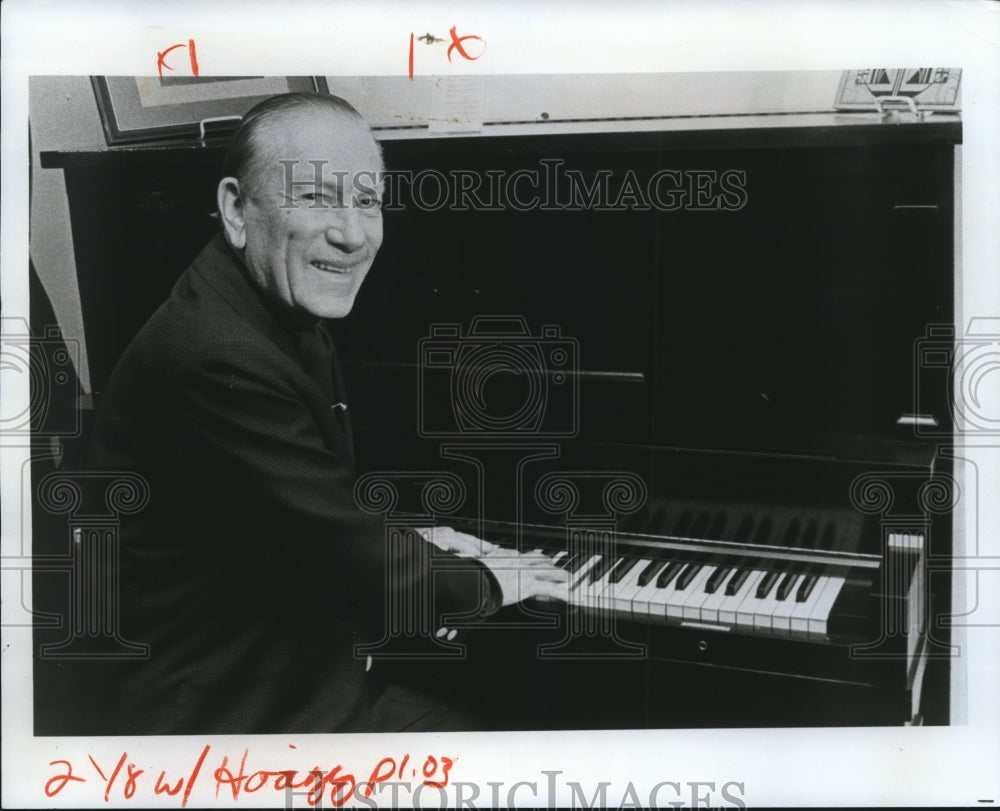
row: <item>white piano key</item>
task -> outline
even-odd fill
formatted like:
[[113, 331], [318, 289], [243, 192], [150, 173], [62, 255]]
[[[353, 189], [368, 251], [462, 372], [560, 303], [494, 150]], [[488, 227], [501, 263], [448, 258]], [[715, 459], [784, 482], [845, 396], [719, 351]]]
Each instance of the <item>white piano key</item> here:
[[[797, 607], [793, 610], [790, 621], [790, 633], [795, 634], [808, 633], [808, 620], [820, 597], [829, 582], [829, 578], [825, 576], [819, 576], [817, 582], [807, 600], [803, 602], [797, 602]], [[790, 599], [796, 599], [796, 595], [790, 595]]]
[[708, 622], [718, 622], [720, 610], [728, 598], [725, 592], [725, 585], [737, 570], [733, 568], [720, 584], [715, 592], [707, 597], [700, 607], [700, 620]]
[[610, 611], [609, 599], [604, 595], [610, 584], [610, 573], [621, 559], [619, 558], [612, 565], [600, 578], [592, 582], [588, 576], [577, 590], [578, 597], [586, 607], [596, 611]]
[[773, 583], [768, 595], [760, 600], [758, 605], [755, 609], [753, 622], [755, 631], [762, 632], [771, 632], [773, 629], [773, 616], [775, 612], [783, 602], [777, 599], [777, 592], [781, 581], [785, 573], [781, 572], [778, 577]]
[[651, 563], [651, 559], [641, 559], [637, 563], [615, 587], [612, 598], [612, 609], [619, 614], [632, 614], [632, 601], [641, 589], [638, 584], [638, 579], [644, 569]]
[[[639, 620], [648, 619], [651, 615], [651, 601], [655, 599], [660, 591], [665, 593], [667, 589], [657, 589], [656, 584], [656, 577], [653, 577], [647, 585], [640, 588], [632, 600], [632, 605], [631, 609], [633, 617]], [[659, 614], [662, 616], [662, 609]]]
[[784, 600], [779, 600], [771, 616], [772, 632], [777, 635], [787, 635], [790, 631], [790, 625], [792, 613], [797, 606], [795, 599], [796, 591], [802, 580], [801, 575], [796, 575], [788, 594]]
[[761, 582], [767, 574], [767, 571], [761, 571], [754, 586], [737, 608], [735, 625], [739, 628], [747, 629], [751, 630], [755, 629], [755, 614], [766, 600], [756, 596], [756, 591]]
[[711, 595], [705, 591], [706, 584], [716, 570], [716, 566], [706, 564], [688, 587], [691, 594], [684, 603], [682, 609], [682, 615], [683, 619], [697, 620], [701, 618], [700, 608]]
[[808, 629], [810, 634], [826, 636], [827, 632], [827, 625], [831, 611], [845, 581], [845, 577], [830, 577], [822, 595], [816, 603], [808, 619]]
[[575, 572], [570, 574], [570, 594], [573, 595], [577, 588], [584, 584], [589, 575], [590, 570], [601, 560], [601, 556], [594, 554]]
[[[662, 561], [664, 565], [659, 567], [646, 586], [642, 587], [640, 591], [633, 600], [633, 614], [640, 619], [644, 618], [648, 619], [652, 616], [663, 617], [662, 602], [663, 597], [666, 593], [666, 589], [657, 588], [657, 582], [661, 575], [673, 564], [669, 561]], [[654, 613], [655, 603], [660, 606]]]
[[703, 564], [684, 590], [677, 589], [677, 583], [683, 573], [683, 569], [673, 580], [668, 588], [670, 593], [665, 606], [665, 617], [679, 619], [684, 617], [684, 606], [690, 600], [697, 599], [708, 577], [710, 567]]
[[751, 572], [737, 592], [732, 596], [727, 595], [727, 599], [719, 608], [719, 621], [725, 624], [736, 625], [737, 619], [737, 611], [742, 602], [756, 588], [757, 582], [763, 574], [759, 569]]
[[649, 595], [649, 617], [664, 620], [667, 616], [667, 609], [673, 599], [674, 601], [677, 597], [676, 586], [676, 582], [680, 572], [678, 571], [664, 588], [657, 588]]

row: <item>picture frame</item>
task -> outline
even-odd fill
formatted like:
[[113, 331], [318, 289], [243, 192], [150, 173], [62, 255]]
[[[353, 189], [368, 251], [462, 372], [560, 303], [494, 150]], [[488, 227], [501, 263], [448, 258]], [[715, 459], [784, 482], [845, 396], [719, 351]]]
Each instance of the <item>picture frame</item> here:
[[91, 81], [95, 94], [106, 139], [109, 146], [170, 139], [204, 137], [206, 123], [223, 125], [230, 121], [234, 124], [259, 101], [275, 94], [294, 91], [328, 92], [325, 80], [321, 77], [218, 76], [214, 77], [182, 76], [92, 76]]

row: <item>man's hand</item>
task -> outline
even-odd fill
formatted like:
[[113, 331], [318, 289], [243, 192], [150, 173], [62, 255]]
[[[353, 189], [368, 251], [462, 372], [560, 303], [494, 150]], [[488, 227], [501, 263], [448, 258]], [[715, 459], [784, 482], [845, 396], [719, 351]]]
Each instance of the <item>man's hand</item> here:
[[566, 600], [568, 595], [568, 573], [552, 564], [549, 557], [538, 550], [528, 553], [520, 553], [515, 550], [503, 548], [475, 536], [459, 532], [447, 527], [436, 527], [417, 530], [425, 539], [442, 549], [462, 556], [475, 558], [488, 567], [501, 586], [503, 606], [510, 605], [525, 599], [537, 597]]
[[478, 557], [498, 549], [496, 545], [472, 535], [460, 532], [448, 527], [417, 528], [417, 531], [424, 539], [445, 551], [452, 552], [462, 557]]
[[550, 558], [539, 550], [527, 553], [520, 553], [514, 550], [498, 548], [494, 551], [477, 558], [489, 568], [500, 584], [502, 592], [502, 604], [506, 606], [533, 597], [554, 599], [566, 601], [568, 596], [568, 573], [552, 564]]

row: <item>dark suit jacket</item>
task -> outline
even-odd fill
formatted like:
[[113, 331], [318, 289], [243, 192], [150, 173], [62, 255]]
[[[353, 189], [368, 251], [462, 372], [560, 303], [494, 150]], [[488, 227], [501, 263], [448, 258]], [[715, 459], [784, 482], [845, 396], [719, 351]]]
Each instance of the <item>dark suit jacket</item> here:
[[[135, 471], [148, 479], [151, 504], [121, 526], [120, 624], [125, 639], [151, 645], [148, 661], [122, 663], [107, 681], [112, 692], [106, 732], [140, 734], [323, 732], [365, 728], [367, 708], [365, 660], [354, 655], [355, 644], [379, 640], [387, 590], [430, 589], [421, 560], [430, 547], [415, 534], [394, 554], [387, 551], [383, 518], [360, 511], [353, 500], [353, 458], [348, 432], [315, 381], [304, 371], [286, 327], [250, 279], [241, 261], [220, 236], [203, 250], [123, 356], [102, 397], [88, 464], [93, 469]], [[434, 612], [495, 610], [500, 597], [496, 582], [481, 564], [471, 561], [468, 571], [434, 573]]]

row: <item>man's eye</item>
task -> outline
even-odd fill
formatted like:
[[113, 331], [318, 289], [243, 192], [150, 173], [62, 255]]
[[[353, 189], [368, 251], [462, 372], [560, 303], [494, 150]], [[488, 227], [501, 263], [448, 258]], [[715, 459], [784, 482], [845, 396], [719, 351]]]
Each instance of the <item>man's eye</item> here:
[[380, 198], [373, 195], [362, 195], [356, 198], [356, 207], [363, 209], [380, 209], [382, 205], [382, 201]]
[[330, 199], [329, 195], [323, 193], [309, 192], [305, 192], [300, 195], [301, 199], [306, 202], [327, 205], [330, 203]]

